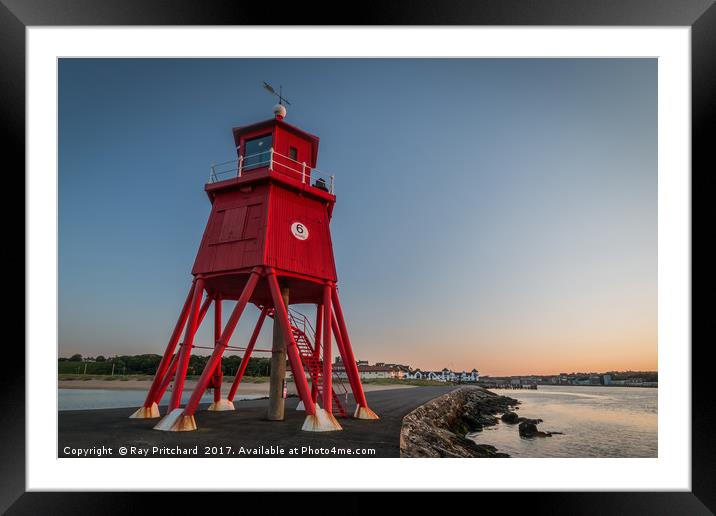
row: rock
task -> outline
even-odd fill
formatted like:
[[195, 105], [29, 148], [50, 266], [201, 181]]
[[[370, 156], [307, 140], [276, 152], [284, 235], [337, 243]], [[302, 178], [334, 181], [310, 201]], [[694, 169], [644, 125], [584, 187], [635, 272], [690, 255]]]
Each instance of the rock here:
[[550, 437], [554, 434], [561, 434], [561, 432], [547, 432], [538, 430], [536, 425], [542, 422], [542, 419], [537, 419], [519, 418], [523, 420], [519, 425], [519, 433], [521, 437], [529, 438], [536, 437]]
[[543, 420], [541, 419], [534, 419], [522, 417], [521, 416], [518, 420], [519, 422], [523, 422], [530, 423], [536, 425], [543, 422]]
[[468, 412], [464, 412], [461, 417], [461, 418], [465, 425], [468, 431], [477, 431], [482, 430], [483, 426], [483, 422], [481, 418], [473, 413]]
[[536, 424], [530, 421], [521, 421], [518, 428], [520, 437], [534, 437], [538, 435], [538, 430]]
[[509, 424], [516, 424], [518, 423], [520, 418], [519, 417], [515, 412], [507, 411], [509, 412], [505, 412], [501, 417], [501, 420]]
[[482, 457], [493, 457], [498, 458], [509, 457], [509, 455], [505, 453], [498, 452], [496, 447], [486, 444], [479, 444], [473, 443], [474, 447], [480, 450]]
[[498, 420], [494, 414], [506, 412], [519, 402], [511, 398], [499, 396], [480, 387], [463, 387], [454, 390], [419, 407], [404, 417], [400, 437], [400, 457], [508, 457], [508, 455], [500, 452], [493, 446], [476, 443], [464, 436], [471, 431], [481, 431], [483, 427], [496, 424]]
[[497, 417], [490, 415], [482, 415], [478, 417], [478, 419], [483, 427], [486, 426], [494, 426], [498, 421]]

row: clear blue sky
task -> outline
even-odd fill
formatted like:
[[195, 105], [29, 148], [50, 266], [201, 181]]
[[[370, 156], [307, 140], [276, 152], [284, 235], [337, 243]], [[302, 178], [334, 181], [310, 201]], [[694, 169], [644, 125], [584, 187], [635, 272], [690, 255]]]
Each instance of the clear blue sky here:
[[[479, 369], [484, 375], [657, 367], [657, 60], [649, 59], [272, 60], [268, 59], [61, 59], [59, 69], [59, 355], [162, 353], [191, 281], [190, 271], [211, 206], [202, 189], [212, 161], [235, 159], [231, 128], [271, 117], [272, 100], [260, 83], [282, 84], [290, 102], [287, 121], [321, 137], [318, 168], [335, 173], [338, 200], [331, 225], [342, 298], [357, 358], [404, 363], [423, 368]], [[240, 344], [252, 330], [247, 322], [237, 331], [234, 344]], [[203, 331], [199, 343], [209, 346], [212, 337]]]

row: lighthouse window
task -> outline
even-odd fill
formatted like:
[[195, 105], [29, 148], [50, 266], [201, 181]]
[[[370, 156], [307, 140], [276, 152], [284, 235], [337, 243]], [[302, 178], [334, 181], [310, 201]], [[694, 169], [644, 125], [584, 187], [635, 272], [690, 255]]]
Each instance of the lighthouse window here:
[[298, 151], [296, 147], [289, 147], [289, 158], [295, 161], [297, 161], [298, 157]]
[[267, 135], [244, 141], [244, 169], [254, 168], [268, 165], [270, 160], [270, 150], [272, 146], [272, 135]]

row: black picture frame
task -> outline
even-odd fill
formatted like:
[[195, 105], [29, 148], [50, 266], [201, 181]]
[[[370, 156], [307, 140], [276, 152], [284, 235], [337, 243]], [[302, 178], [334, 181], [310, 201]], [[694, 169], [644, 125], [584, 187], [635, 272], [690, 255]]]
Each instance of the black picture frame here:
[[[691, 26], [692, 60], [692, 181], [707, 177], [716, 170], [708, 128], [716, 127], [716, 7], [713, 0], [541, 0], [497, 0], [389, 1], [340, 9], [337, 4], [297, 3], [266, 9], [263, 3], [227, 1], [145, 0], [0, 0], [0, 105], [5, 135], [4, 164], [16, 163], [14, 170], [25, 167], [25, 29], [30, 26], [137, 25], [281, 25], [283, 20], [295, 24], [326, 25], [450, 25], [655, 26]], [[715, 473], [716, 440], [711, 434], [716, 422], [714, 405], [710, 399], [707, 343], [692, 338], [692, 492], [630, 492], [470, 494], [468, 502], [486, 508], [493, 502], [515, 508], [523, 504], [532, 512], [556, 514], [708, 514], [716, 510]], [[12, 514], [120, 514], [159, 502], [162, 512], [181, 510], [187, 514], [196, 503], [206, 509], [203, 494], [59, 493], [25, 492], [25, 401], [24, 350], [16, 346], [5, 354], [13, 364], [0, 377], [0, 510]], [[366, 507], [366, 496], [353, 493], [325, 501], [341, 512], [352, 512]], [[405, 509], [420, 500], [404, 501], [393, 509]], [[233, 503], [241, 496], [243, 506], [249, 498], [243, 493], [225, 501]], [[311, 496], [299, 496], [302, 501], [310, 511]], [[390, 509], [390, 502], [380, 510]]]

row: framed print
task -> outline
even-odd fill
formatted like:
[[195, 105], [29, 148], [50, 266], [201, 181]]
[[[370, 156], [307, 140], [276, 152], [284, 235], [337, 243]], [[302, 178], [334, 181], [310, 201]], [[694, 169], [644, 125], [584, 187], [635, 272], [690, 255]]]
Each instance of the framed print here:
[[160, 3], [67, 2], [4, 2], [2, 9], [3, 105], [11, 154], [26, 171], [26, 341], [3, 382], [2, 509], [12, 513], [126, 512], [138, 492], [195, 492], [198, 503], [210, 491], [342, 491], [360, 507], [362, 491], [464, 491], [497, 498], [503, 491], [518, 492], [539, 512], [585, 513], [624, 512], [707, 514], [714, 509], [712, 424], [703, 345], [691, 335], [691, 170], [713, 169], [706, 129], [713, 121], [715, 12], [712, 2], [602, 4], [554, 1], [534, 6], [522, 2], [448, 3], [436, 13], [425, 4], [384, 6], [350, 21], [312, 20], [294, 6], [279, 10], [292, 24], [274, 24], [258, 6], [176, 4], [170, 11]]

